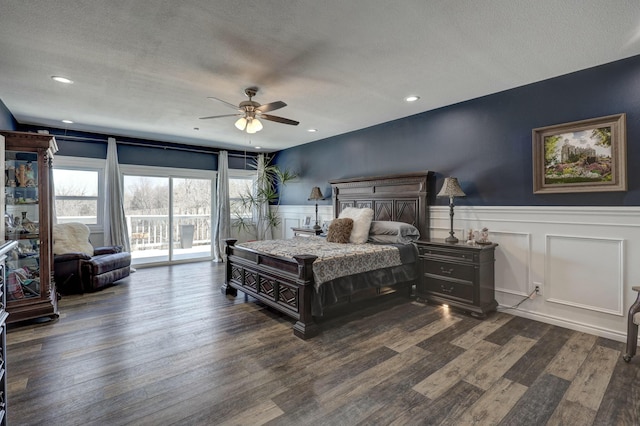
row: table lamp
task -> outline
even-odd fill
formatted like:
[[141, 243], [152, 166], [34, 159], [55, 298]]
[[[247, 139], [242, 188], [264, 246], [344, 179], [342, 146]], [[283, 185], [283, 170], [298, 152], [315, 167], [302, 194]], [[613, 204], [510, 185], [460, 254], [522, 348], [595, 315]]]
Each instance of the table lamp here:
[[457, 178], [453, 177], [447, 177], [444, 181], [443, 185], [440, 191], [437, 195], [437, 197], [442, 197], [449, 196], [450, 218], [450, 236], [445, 239], [446, 242], [451, 243], [456, 243], [459, 241], [454, 235], [453, 227], [454, 209], [454, 197], [462, 197], [466, 196], [460, 186]]
[[313, 187], [310, 195], [308, 199], [309, 201], [314, 200], [315, 202], [315, 224], [313, 228], [317, 230], [321, 228], [318, 222], [318, 200], [324, 200], [324, 197], [319, 187]]

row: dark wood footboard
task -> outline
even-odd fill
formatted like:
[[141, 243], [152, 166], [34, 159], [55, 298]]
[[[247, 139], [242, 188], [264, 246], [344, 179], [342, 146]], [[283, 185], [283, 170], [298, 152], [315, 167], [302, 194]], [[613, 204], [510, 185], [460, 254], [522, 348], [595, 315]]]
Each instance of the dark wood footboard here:
[[311, 303], [314, 284], [312, 265], [317, 256], [305, 255], [295, 256], [294, 260], [274, 256], [235, 246], [237, 239], [227, 239], [225, 249], [227, 257], [225, 282], [221, 289], [223, 294], [237, 295], [237, 289], [257, 299], [268, 306], [281, 312], [297, 320], [293, 328], [294, 335], [303, 339], [308, 339], [318, 334], [319, 329], [311, 313]]

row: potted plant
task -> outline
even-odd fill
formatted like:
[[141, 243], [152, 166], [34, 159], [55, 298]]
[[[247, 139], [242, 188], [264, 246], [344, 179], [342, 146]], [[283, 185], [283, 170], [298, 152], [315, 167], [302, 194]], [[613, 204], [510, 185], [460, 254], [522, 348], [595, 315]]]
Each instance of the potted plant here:
[[[284, 187], [288, 183], [297, 178], [297, 174], [287, 169], [283, 170], [278, 166], [271, 163], [271, 159], [266, 160], [263, 168], [258, 167], [257, 159], [250, 165], [258, 171], [255, 188], [249, 189], [244, 193], [240, 194], [239, 201], [232, 209], [233, 225], [238, 231], [254, 237], [259, 240], [266, 239], [267, 235], [272, 235], [272, 231], [280, 225], [280, 219], [278, 213], [278, 208], [280, 203], [278, 189]], [[246, 215], [246, 212], [252, 212], [252, 215]]]

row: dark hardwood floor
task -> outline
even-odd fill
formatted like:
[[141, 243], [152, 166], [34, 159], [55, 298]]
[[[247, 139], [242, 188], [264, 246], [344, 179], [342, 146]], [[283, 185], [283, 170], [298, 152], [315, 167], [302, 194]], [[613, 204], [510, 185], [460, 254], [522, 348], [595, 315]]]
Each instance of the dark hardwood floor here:
[[405, 299], [388, 300], [366, 311], [322, 321], [322, 334], [306, 342], [292, 336], [292, 321], [241, 297], [225, 297], [218, 291], [224, 274], [222, 265], [207, 263], [140, 269], [118, 285], [94, 294], [65, 297], [59, 302], [61, 317], [53, 323], [12, 326], [8, 334], [9, 421], [11, 425], [259, 425], [417, 425], [421, 424], [590, 425], [640, 425], [640, 355], [627, 364], [621, 358], [621, 343], [497, 312], [483, 321], [443, 308]]

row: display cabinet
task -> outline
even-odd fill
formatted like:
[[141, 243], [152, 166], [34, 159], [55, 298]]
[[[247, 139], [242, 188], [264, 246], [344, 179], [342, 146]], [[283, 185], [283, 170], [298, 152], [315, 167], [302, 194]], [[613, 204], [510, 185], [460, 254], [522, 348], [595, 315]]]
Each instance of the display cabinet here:
[[5, 239], [17, 241], [17, 246], [9, 252], [6, 260], [7, 278], [6, 289], [7, 309], [9, 316], [7, 322], [13, 322], [42, 317], [57, 317], [57, 296], [53, 279], [52, 247], [51, 234], [53, 196], [51, 186], [51, 170], [53, 155], [57, 150], [56, 140], [48, 134], [13, 132], [0, 132], [5, 137], [4, 161], [5, 173], [4, 177], [5, 199], [4, 227]]
[[7, 423], [7, 385], [6, 342], [6, 322], [8, 314], [6, 310], [6, 265], [7, 253], [15, 249], [17, 245], [17, 241], [0, 242], [0, 346], [0, 426], [5, 426]]

